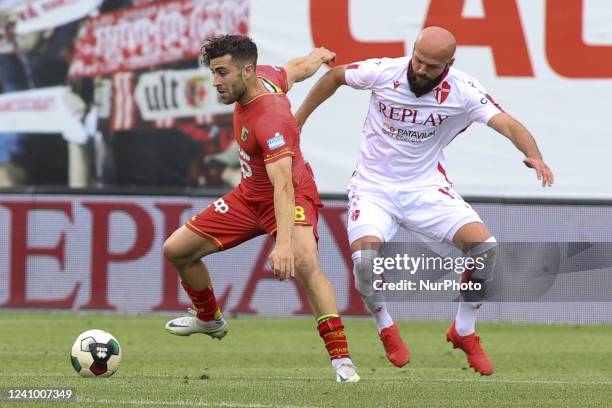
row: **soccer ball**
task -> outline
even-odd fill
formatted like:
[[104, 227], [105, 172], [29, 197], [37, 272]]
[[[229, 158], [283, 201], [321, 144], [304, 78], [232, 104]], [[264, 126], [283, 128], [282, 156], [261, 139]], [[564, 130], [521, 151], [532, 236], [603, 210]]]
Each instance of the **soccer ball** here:
[[71, 363], [77, 373], [83, 377], [108, 377], [114, 374], [118, 369], [121, 363], [122, 355], [121, 347], [115, 337], [106, 331], [96, 329], [92, 329], [84, 332], [79, 335], [72, 346], [71, 355]]

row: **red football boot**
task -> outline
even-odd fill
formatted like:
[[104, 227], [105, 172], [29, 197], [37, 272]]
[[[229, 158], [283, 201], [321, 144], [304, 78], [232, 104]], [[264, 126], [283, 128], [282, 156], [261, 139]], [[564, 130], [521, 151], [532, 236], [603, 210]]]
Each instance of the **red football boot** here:
[[382, 330], [379, 335], [385, 350], [387, 358], [394, 366], [401, 367], [409, 363], [410, 360], [409, 351], [406, 345], [401, 338], [399, 328], [394, 322], [393, 325]]
[[454, 348], [459, 348], [466, 353], [469, 365], [477, 372], [478, 372], [482, 375], [491, 375], [494, 371], [493, 365], [490, 359], [480, 344], [480, 337], [473, 333], [466, 336], [460, 336], [455, 329], [455, 325], [454, 322], [446, 334], [447, 341], [452, 343]]

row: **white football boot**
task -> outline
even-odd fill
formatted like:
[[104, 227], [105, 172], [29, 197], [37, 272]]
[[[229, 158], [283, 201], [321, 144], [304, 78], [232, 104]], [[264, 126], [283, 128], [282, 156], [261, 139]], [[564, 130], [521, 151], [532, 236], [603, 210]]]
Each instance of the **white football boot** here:
[[360, 381], [360, 377], [357, 372], [354, 363], [350, 362], [343, 362], [337, 366], [336, 371], [336, 381], [342, 383], [347, 383], [358, 382]]
[[165, 325], [165, 328], [169, 333], [180, 336], [188, 336], [195, 333], [201, 333], [220, 340], [222, 338], [228, 333], [228, 324], [222, 316], [212, 321], [201, 321], [195, 316], [184, 316], [173, 319]]

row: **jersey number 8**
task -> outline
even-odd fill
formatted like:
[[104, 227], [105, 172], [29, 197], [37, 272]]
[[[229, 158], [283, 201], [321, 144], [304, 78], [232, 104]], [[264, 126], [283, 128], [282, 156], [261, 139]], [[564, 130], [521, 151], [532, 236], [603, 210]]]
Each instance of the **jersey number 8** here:
[[305, 221], [306, 217], [304, 208], [301, 206], [295, 206], [295, 216], [294, 221]]

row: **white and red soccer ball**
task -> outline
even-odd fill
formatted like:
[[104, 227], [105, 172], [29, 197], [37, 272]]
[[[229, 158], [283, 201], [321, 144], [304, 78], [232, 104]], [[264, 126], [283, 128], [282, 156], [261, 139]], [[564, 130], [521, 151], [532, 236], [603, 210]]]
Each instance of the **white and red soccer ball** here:
[[117, 340], [113, 335], [105, 331], [96, 329], [92, 329], [84, 332], [79, 335], [72, 346], [71, 355], [71, 361], [72, 365], [79, 375], [83, 377], [108, 377], [114, 374], [118, 369], [121, 363], [122, 355], [122, 349]]

